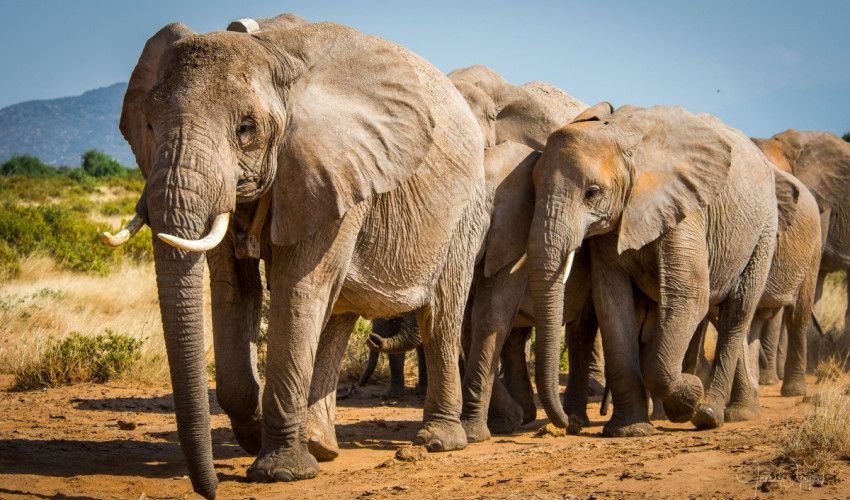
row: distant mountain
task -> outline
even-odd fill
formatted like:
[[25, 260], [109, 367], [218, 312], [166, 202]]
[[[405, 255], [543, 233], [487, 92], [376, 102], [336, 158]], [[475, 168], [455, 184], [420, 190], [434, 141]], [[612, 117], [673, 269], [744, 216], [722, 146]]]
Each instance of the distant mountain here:
[[17, 154], [32, 154], [49, 164], [79, 166], [82, 153], [91, 148], [102, 150], [125, 165], [135, 165], [135, 158], [119, 130], [118, 125], [126, 83], [118, 83], [89, 91], [77, 96], [46, 100], [27, 101], [0, 109], [0, 163]]

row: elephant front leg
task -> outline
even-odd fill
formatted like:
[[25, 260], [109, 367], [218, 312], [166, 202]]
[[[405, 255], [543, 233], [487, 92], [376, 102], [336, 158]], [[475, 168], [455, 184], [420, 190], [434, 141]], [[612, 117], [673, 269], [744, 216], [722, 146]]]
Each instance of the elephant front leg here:
[[308, 401], [308, 412], [306, 426], [306, 434], [310, 453], [320, 461], [329, 461], [334, 459], [340, 454], [335, 429], [336, 393], [339, 380], [339, 372], [343, 356], [358, 316], [353, 314], [332, 315], [320, 336], [315, 360]]
[[777, 361], [778, 350], [783, 316], [782, 311], [780, 310], [770, 318], [763, 323], [760, 337], [759, 374], [759, 385], [772, 385], [778, 382]]
[[[571, 308], [565, 308], [565, 322], [569, 373], [566, 390], [563, 396], [563, 403], [564, 409], [569, 419], [568, 434], [578, 434], [584, 426], [590, 425], [590, 421], [587, 414], [587, 406], [594, 378], [594, 370], [604, 369], [604, 362], [599, 358], [600, 364], [594, 367], [595, 352], [598, 344], [599, 352], [598, 357], [603, 359], [601, 338], [599, 343], [596, 342], [598, 326], [591, 298], [588, 293], [584, 304], [573, 303]], [[604, 374], [596, 374], [604, 383]]]
[[208, 252], [208, 261], [210, 270], [212, 315], [216, 374], [216, 395], [219, 404], [229, 417], [236, 440], [245, 451], [254, 455], [261, 449], [262, 415], [260, 405], [260, 384], [257, 369], [257, 358], [256, 341], [259, 334], [263, 295], [258, 263], [257, 259], [235, 259], [233, 250], [232, 237], [228, 236], [218, 247]]
[[522, 425], [536, 420], [537, 411], [534, 401], [534, 392], [529, 373], [526, 352], [526, 347], [532, 331], [532, 327], [516, 327], [509, 333], [502, 350], [501, 357], [503, 372], [504, 383], [511, 398], [519, 404], [523, 412]]
[[614, 407], [612, 416], [603, 429], [603, 435], [613, 437], [642, 436], [654, 433], [654, 428], [649, 421], [647, 399], [639, 364], [639, 327], [635, 313], [634, 297], [630, 278], [621, 268], [594, 255], [592, 259], [592, 269], [594, 284], [592, 294], [594, 307], [600, 327], [605, 360], [606, 380], [611, 390]]

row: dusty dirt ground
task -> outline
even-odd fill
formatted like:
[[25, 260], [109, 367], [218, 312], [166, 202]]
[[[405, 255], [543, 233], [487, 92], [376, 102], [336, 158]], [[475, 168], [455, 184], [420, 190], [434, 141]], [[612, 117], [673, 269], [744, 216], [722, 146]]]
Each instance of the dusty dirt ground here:
[[[338, 430], [342, 452], [336, 461], [322, 464], [322, 472], [316, 479], [286, 484], [249, 484], [243, 478], [252, 460], [235, 444], [226, 417], [213, 401], [212, 431], [216, 468], [220, 476], [219, 498], [507, 498], [629, 498], [633, 497], [776, 498], [850, 498], [850, 463], [837, 463], [838, 483], [817, 487], [818, 477], [799, 482], [772, 479], [768, 462], [776, 453], [773, 443], [778, 432], [802, 419], [808, 406], [798, 398], [779, 398], [778, 386], [763, 390], [761, 418], [756, 422], [729, 424], [718, 430], [695, 432], [690, 425], [656, 422], [658, 433], [647, 438], [611, 439], [599, 437], [602, 421], [596, 404], [590, 409], [594, 425], [578, 436], [537, 438], [533, 433], [545, 422], [542, 410], [538, 420], [513, 436], [497, 436], [485, 443], [471, 445], [464, 451], [430, 455], [418, 464], [394, 461], [395, 450], [414, 436], [421, 416], [421, 400], [412, 393], [394, 401], [382, 401], [380, 385], [358, 388], [355, 394], [339, 401]], [[167, 498], [192, 496], [176, 437], [172, 398], [166, 389], [109, 385], [79, 385], [24, 393], [0, 392], [0, 498], [70, 498]], [[12, 378], [0, 376], [0, 385], [7, 387]]]

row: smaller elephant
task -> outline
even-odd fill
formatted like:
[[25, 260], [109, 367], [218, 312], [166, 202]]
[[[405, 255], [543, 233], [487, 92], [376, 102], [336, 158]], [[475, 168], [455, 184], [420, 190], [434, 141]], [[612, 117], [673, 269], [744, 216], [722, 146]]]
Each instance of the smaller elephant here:
[[404, 368], [407, 349], [415, 349], [417, 354], [418, 380], [415, 389], [416, 395], [424, 395], [427, 389], [427, 371], [421, 339], [414, 314], [409, 313], [389, 319], [377, 318], [372, 320], [372, 333], [367, 342], [370, 352], [366, 367], [358, 382], [360, 386], [367, 385], [376, 368], [381, 351], [387, 354], [389, 362], [390, 384], [384, 396], [389, 398], [400, 397], [405, 393]]

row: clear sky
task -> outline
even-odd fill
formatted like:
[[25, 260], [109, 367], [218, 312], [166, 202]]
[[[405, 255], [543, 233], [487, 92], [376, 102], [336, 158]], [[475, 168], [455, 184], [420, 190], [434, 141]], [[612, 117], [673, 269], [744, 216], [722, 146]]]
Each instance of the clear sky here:
[[841, 134], [850, 130], [850, 1], [590, 1], [373, 1], [191, 0], [185, 1], [111, 0], [1, 0], [0, 5], [0, 107], [26, 100], [72, 95], [127, 79], [147, 38], [168, 22], [179, 20], [199, 32], [223, 29], [231, 20], [243, 17], [267, 17], [291, 11], [311, 21], [331, 20], [395, 41], [417, 52], [444, 71], [474, 64], [487, 64], [515, 83], [545, 79], [590, 104], [605, 99], [616, 104], [679, 104], [691, 110], [712, 112], [752, 136], [767, 136], [790, 127], [826, 130]]

